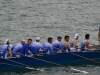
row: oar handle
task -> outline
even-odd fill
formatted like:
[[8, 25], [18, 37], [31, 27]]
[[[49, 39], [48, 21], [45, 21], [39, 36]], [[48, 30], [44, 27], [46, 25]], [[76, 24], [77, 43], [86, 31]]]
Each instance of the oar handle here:
[[91, 44], [91, 45], [96, 46], [95, 44]]

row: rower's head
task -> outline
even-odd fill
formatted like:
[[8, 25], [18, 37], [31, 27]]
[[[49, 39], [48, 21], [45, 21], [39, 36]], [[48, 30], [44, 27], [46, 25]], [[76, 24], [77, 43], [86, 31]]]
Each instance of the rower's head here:
[[36, 37], [36, 42], [39, 42], [40, 41], [40, 37]]
[[10, 44], [10, 40], [8, 39], [6, 39], [5, 44], [11, 45]]
[[88, 35], [87, 33], [85, 36], [85, 39], [89, 39], [90, 37], [89, 33]]
[[50, 37], [46, 40], [50, 43], [52, 43], [52, 39], [54, 38]]
[[32, 39], [28, 39], [27, 42], [30, 46], [32, 42]]
[[75, 34], [74, 39], [78, 40], [79, 36], [79, 34]]
[[69, 36], [67, 34], [64, 38], [67, 43], [69, 40]]
[[25, 44], [25, 40], [22, 40], [21, 43], [23, 46]]
[[62, 37], [60, 36], [58, 36], [57, 39], [60, 43], [62, 39]]

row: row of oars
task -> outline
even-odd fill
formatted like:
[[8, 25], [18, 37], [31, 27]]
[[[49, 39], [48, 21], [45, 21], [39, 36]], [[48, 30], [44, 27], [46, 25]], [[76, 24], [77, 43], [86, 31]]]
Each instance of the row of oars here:
[[[32, 70], [40, 71], [44, 71], [43, 70], [34, 68], [31, 66], [18, 62], [15, 61], [10, 59], [5, 59], [5, 60], [13, 62], [18, 64], [20, 65], [16, 65], [4, 63], [0, 62], [0, 64], [8, 65], [13, 66], [20, 67]], [[58, 66], [70, 69], [74, 71], [83, 73], [87, 73], [89, 72], [79, 70], [74, 68], [72, 68], [59, 64], [49, 61], [41, 59], [34, 57], [29, 57], [33, 59], [34, 59], [45, 62]], [[23, 66], [18, 66], [21, 65]], [[22, 56], [24, 56], [23, 54]], [[25, 55], [25, 57], [26, 57], [26, 56]], [[2, 59], [3, 59], [3, 58], [2, 57]]]
[[[13, 66], [20, 67], [33, 70], [42, 71], [44, 70], [34, 68], [31, 66], [18, 62], [15, 61], [10, 59], [4, 59], [8, 61], [9, 61], [22, 65], [22, 66], [10, 64], [0, 62], [0, 64], [8, 65]], [[83, 71], [73, 68], [68, 67], [60, 64], [49, 61], [41, 59], [34, 57], [29, 57], [33, 59], [34, 59], [45, 62], [55, 65], [62, 67], [68, 68], [74, 71], [84, 73], [89, 73], [87, 71]], [[70, 54], [77, 56], [81, 58], [83, 58], [90, 61], [97, 63], [99, 63], [100, 65], [100, 62], [90, 59], [86, 57], [84, 57], [80, 55], [73, 53], [75, 52], [70, 52]], [[94, 52], [98, 52], [100, 51], [96, 51]], [[24, 56], [23, 54], [22, 56]], [[2, 57], [1, 59], [3, 59]]]

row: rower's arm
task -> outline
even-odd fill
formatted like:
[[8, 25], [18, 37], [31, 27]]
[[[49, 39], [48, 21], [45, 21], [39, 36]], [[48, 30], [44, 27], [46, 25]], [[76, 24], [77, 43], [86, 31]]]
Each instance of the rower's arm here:
[[86, 42], [86, 46], [89, 50], [90, 47], [89, 44], [90, 44], [87, 40]]
[[70, 48], [69, 43], [65, 43], [65, 46], [68, 50], [70, 53]]
[[99, 29], [98, 36], [98, 40], [100, 43], [100, 31]]
[[12, 56], [12, 52], [11, 48], [8, 48], [10, 56], [11, 58]]
[[75, 48], [79, 47], [77, 45], [77, 41], [76, 40], [73, 42], [74, 48]]
[[41, 45], [41, 49], [44, 51], [43, 45]]

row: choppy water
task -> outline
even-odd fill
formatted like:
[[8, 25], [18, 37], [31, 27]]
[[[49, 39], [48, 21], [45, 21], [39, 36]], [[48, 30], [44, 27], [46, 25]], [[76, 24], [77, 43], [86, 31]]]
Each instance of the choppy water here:
[[[53, 40], [57, 39], [56, 38], [56, 36], [61, 35], [64, 37], [66, 34], [70, 36], [72, 39], [75, 33], [79, 33], [80, 35], [79, 41], [78, 43], [83, 39], [85, 34], [88, 33], [91, 35], [90, 41], [93, 43], [98, 44], [97, 38], [98, 28], [100, 25], [100, 0], [0, 0], [0, 45], [2, 45], [7, 38], [10, 39], [12, 44], [16, 43], [17, 42], [21, 42], [19, 41], [23, 39], [27, 40], [28, 38], [32, 38], [34, 42], [35, 40], [35, 39], [38, 35], [41, 39], [41, 43], [47, 42], [46, 41], [46, 39], [50, 36], [54, 38]], [[61, 69], [54, 67], [52, 71], [52, 69], [48, 71], [48, 70], [41, 73], [34, 73], [34, 71], [33, 71], [26, 73], [19, 74], [15, 73], [3, 73], [3, 75], [42, 75], [52, 75], [50, 74], [57, 75], [82, 75], [82, 73], [80, 73], [66, 72]], [[81, 67], [81, 66], [77, 68], [79, 68], [83, 70], [89, 71], [88, 75], [99, 75], [99, 71], [100, 67], [99, 66], [91, 67]]]

